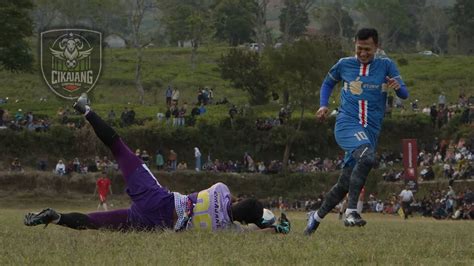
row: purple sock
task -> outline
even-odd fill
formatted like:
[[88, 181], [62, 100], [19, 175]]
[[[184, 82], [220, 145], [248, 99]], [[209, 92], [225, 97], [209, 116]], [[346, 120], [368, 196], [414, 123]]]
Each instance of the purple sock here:
[[122, 140], [121, 138], [116, 138], [113, 143], [111, 147], [111, 151], [118, 163], [119, 167], [123, 174], [126, 182], [128, 182], [128, 178], [139, 166], [143, 164], [142, 160], [136, 156]]

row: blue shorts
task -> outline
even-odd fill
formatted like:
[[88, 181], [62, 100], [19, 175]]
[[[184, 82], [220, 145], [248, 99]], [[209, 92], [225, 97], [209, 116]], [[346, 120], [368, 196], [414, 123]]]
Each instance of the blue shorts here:
[[335, 135], [336, 141], [341, 148], [345, 151], [344, 164], [346, 166], [352, 166], [356, 163], [352, 156], [352, 152], [360, 146], [365, 144], [369, 144], [374, 150], [376, 148], [379, 131], [372, 129], [368, 126], [364, 128], [356, 119], [347, 116], [343, 114], [339, 114], [336, 120], [335, 129]]

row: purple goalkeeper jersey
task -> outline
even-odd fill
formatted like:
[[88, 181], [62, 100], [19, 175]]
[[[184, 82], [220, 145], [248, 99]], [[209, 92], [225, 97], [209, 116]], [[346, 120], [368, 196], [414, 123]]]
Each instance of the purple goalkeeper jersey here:
[[192, 222], [192, 227], [197, 229], [212, 230], [217, 230], [229, 228], [232, 224], [231, 213], [231, 194], [229, 188], [224, 184], [219, 182], [209, 188], [198, 193], [194, 193], [188, 196], [194, 204]]

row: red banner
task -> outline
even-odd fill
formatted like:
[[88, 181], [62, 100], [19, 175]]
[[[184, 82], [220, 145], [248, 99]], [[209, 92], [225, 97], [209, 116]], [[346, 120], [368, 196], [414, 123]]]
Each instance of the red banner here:
[[404, 178], [407, 180], [416, 180], [417, 178], [417, 158], [418, 154], [417, 145], [416, 139], [404, 139], [402, 140], [403, 150], [403, 156], [404, 174]]

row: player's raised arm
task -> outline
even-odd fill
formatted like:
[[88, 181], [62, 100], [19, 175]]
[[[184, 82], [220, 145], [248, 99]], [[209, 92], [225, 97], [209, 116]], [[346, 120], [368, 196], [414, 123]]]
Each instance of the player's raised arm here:
[[403, 99], [407, 99], [409, 94], [408, 95], [408, 90], [405, 84], [402, 79], [398, 69], [394, 62], [390, 60], [388, 72], [389, 72], [387, 78], [386, 76], [386, 80], [388, 88], [395, 90], [396, 95], [400, 98]]

